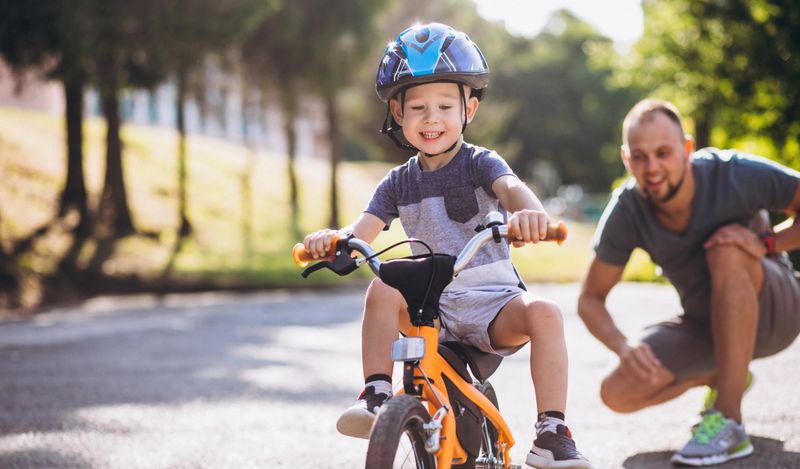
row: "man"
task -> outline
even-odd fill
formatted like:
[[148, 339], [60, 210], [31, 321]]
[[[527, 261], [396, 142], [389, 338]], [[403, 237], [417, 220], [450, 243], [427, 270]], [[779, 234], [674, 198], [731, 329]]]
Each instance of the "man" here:
[[[742, 423], [741, 400], [751, 378], [748, 369], [750, 360], [775, 354], [790, 345], [800, 330], [800, 284], [784, 252], [800, 247], [800, 222], [773, 233], [768, 223], [754, 232], [746, 225], [765, 210], [800, 211], [800, 186], [798, 173], [761, 158], [710, 148], [693, 153], [693, 139], [684, 133], [679, 113], [671, 103], [650, 98], [635, 104], [623, 123], [622, 160], [632, 177], [615, 192], [602, 217], [595, 236], [595, 256], [582, 287], [578, 310], [591, 333], [620, 357], [619, 365], [601, 382], [601, 397], [606, 405], [617, 412], [631, 412], [672, 399], [693, 386], [706, 385], [710, 387], [700, 423], [694, 427], [692, 439], [672, 457], [672, 462], [691, 465], [715, 464], [752, 454], [753, 448]], [[672, 321], [650, 326], [639, 343], [628, 339], [615, 325], [604, 303], [609, 292], [620, 279], [631, 252], [636, 246], [647, 251], [679, 293], [684, 314]]]

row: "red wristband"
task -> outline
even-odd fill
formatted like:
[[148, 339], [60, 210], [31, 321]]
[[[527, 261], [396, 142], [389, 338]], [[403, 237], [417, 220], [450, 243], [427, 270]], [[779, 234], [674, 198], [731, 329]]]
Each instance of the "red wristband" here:
[[767, 255], [773, 255], [776, 253], [775, 246], [775, 234], [771, 232], [766, 232], [759, 235], [759, 237], [763, 243], [767, 250]]

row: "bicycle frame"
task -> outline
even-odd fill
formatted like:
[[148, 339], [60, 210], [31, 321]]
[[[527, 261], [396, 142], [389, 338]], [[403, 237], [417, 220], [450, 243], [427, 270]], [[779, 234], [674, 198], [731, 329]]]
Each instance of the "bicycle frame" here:
[[[406, 337], [422, 337], [425, 341], [425, 355], [417, 362], [405, 362], [404, 367], [414, 366], [413, 383], [421, 385], [419, 397], [426, 403], [432, 419], [441, 408], [445, 407], [446, 412], [443, 417], [441, 432], [439, 439], [440, 447], [436, 455], [438, 469], [449, 469], [453, 463], [460, 464], [466, 461], [467, 455], [457, 438], [456, 431], [455, 418], [447, 391], [445, 387], [434, 384], [438, 377], [444, 375], [469, 399], [477, 405], [498, 432], [498, 443], [503, 456], [504, 467], [508, 468], [510, 464], [510, 449], [515, 443], [510, 430], [497, 408], [479, 391], [471, 383], [467, 383], [455, 369], [438, 353], [438, 329], [427, 326], [411, 326], [405, 332]], [[405, 387], [398, 389], [397, 394], [406, 394]]]
[[[445, 377], [468, 399], [476, 405], [497, 431], [497, 441], [505, 469], [511, 466], [509, 451], [515, 443], [510, 430], [496, 406], [478, 389], [471, 382], [467, 382], [439, 352], [439, 330], [429, 322], [411, 326], [404, 331], [405, 338], [420, 337], [424, 339], [424, 354], [421, 358], [404, 361], [404, 384], [395, 394], [408, 394], [416, 396], [427, 405], [431, 420], [426, 426], [429, 434], [425, 449], [436, 456], [438, 469], [449, 469], [452, 465], [466, 462], [468, 455], [458, 440], [456, 429], [456, 420], [448, 393], [441, 377]], [[347, 239], [334, 239], [326, 260], [307, 268], [303, 273], [303, 277], [325, 266], [340, 275], [346, 275], [366, 263], [377, 277], [381, 277], [381, 263], [374, 254], [372, 248], [364, 241], [351, 237]], [[452, 270], [454, 276], [463, 270], [483, 245], [492, 240], [498, 242], [508, 237], [508, 227], [503, 225], [501, 214], [491, 213], [485, 219], [486, 228], [471, 239], [455, 260]], [[562, 222], [557, 225], [549, 225], [546, 240], [562, 243], [567, 235], [566, 227]], [[293, 257], [298, 267], [305, 267], [312, 259], [305, 250], [303, 245], [298, 243], [293, 250]], [[353, 259], [349, 253], [354, 249], [365, 256]]]

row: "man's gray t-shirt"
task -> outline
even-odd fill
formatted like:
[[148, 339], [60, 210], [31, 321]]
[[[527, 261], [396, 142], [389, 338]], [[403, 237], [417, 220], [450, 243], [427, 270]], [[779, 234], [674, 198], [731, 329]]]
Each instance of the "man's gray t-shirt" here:
[[694, 153], [691, 166], [696, 182], [696, 188], [690, 221], [685, 233], [674, 233], [658, 223], [647, 200], [639, 193], [632, 178], [615, 191], [602, 216], [595, 235], [594, 246], [598, 258], [608, 263], [622, 266], [626, 264], [634, 248], [638, 247], [646, 251], [677, 290], [686, 317], [708, 322], [710, 315], [710, 280], [703, 244], [718, 228], [728, 224], [736, 223], [746, 226], [759, 209], [776, 210], [785, 209], [792, 200], [800, 174], [766, 159], [738, 153], [734, 150], [721, 150], [709, 148]]
[[[365, 211], [381, 219], [388, 227], [394, 219], [399, 217], [407, 236], [419, 239], [430, 245], [434, 252], [456, 255], [476, 233], [475, 228], [482, 223], [485, 215], [492, 211], [499, 211], [505, 218], [506, 213], [492, 189], [492, 183], [501, 176], [510, 175], [516, 177], [508, 165], [497, 153], [465, 142], [458, 153], [447, 165], [434, 171], [422, 171], [417, 155], [390, 171], [378, 185]], [[516, 285], [520, 283], [510, 261], [508, 244], [504, 243], [487, 243], [447, 289], [478, 288], [490, 290], [496, 287]], [[424, 254], [428, 251], [418, 243], [411, 243], [413, 254]]]

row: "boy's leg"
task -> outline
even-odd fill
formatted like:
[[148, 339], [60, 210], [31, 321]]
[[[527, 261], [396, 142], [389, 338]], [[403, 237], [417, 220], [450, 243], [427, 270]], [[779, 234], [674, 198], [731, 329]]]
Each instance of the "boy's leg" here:
[[503, 307], [489, 327], [489, 336], [493, 349], [511, 348], [531, 342], [530, 363], [531, 375], [535, 389], [538, 417], [536, 424], [536, 438], [526, 460], [527, 465], [543, 468], [568, 468], [591, 469], [592, 465], [577, 449], [564, 420], [567, 393], [568, 359], [564, 335], [563, 318], [559, 309], [554, 303], [536, 299], [527, 293], [514, 298]]
[[362, 324], [362, 365], [365, 381], [365, 386], [356, 403], [341, 414], [336, 425], [340, 433], [359, 438], [368, 438], [376, 411], [392, 394], [391, 379], [393, 364], [390, 351], [392, 342], [398, 337], [398, 331], [410, 325], [403, 296], [395, 289], [388, 286], [379, 279], [375, 279], [370, 285], [367, 291]]
[[534, 385], [538, 412], [551, 411], [565, 412], [566, 405], [568, 370], [568, 359], [563, 327], [563, 318], [559, 309], [554, 303], [535, 298], [527, 293], [514, 298], [505, 305], [489, 327], [489, 336], [493, 347], [497, 349], [515, 347], [531, 341], [530, 368]]

